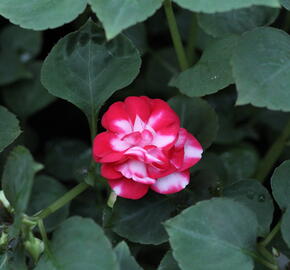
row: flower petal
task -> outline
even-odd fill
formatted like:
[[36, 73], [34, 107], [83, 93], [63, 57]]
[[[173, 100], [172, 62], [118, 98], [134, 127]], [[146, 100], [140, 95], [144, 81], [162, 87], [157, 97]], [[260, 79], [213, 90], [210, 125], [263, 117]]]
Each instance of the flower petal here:
[[142, 122], [147, 123], [148, 120], [151, 112], [151, 106], [149, 102], [145, 99], [141, 97], [137, 97], [131, 96], [132, 97], [127, 97], [124, 102], [126, 110], [133, 124], [134, 122], [135, 124], [136, 117], [140, 117], [139, 118]]
[[137, 160], [132, 160], [132, 159], [116, 167], [117, 171], [118, 171], [125, 177], [129, 179], [132, 179], [137, 182], [145, 184], [154, 184], [156, 180], [148, 176], [147, 169], [146, 165], [142, 162]]
[[109, 179], [108, 182], [111, 187], [117, 195], [118, 196], [129, 199], [135, 199], [133, 200], [139, 199], [146, 195], [148, 191], [149, 186], [144, 184], [139, 183], [132, 180], [131, 179], [121, 178], [122, 179], [113, 180]]
[[183, 163], [179, 171], [183, 171], [193, 166], [194, 165], [201, 159], [203, 151], [202, 147], [195, 137], [191, 134], [187, 132], [187, 139], [184, 145], [184, 158]]
[[118, 179], [123, 177], [121, 173], [115, 170], [115, 165], [113, 164], [104, 163], [103, 165], [102, 163], [101, 170], [101, 174], [104, 178], [109, 179]]
[[112, 132], [114, 132], [122, 134], [127, 134], [131, 132], [132, 132], [132, 125], [128, 114], [126, 110], [125, 105], [123, 102], [117, 102], [113, 104], [112, 104], [102, 117], [102, 126], [108, 130]]
[[170, 194], [178, 192], [185, 188], [188, 184], [190, 179], [190, 174], [188, 169], [187, 171], [181, 172], [176, 172], [164, 177], [157, 179], [156, 183], [152, 185], [151, 184], [151, 189], [158, 193], [165, 194]]
[[166, 102], [160, 99], [153, 99], [151, 100], [150, 100], [152, 108], [152, 111], [149, 119], [147, 123], [148, 127], [149, 126], [156, 131], [157, 131], [161, 129], [167, 128], [171, 126], [176, 126], [177, 130], [179, 129], [180, 123], [179, 117], [177, 115]]
[[102, 132], [95, 137], [93, 144], [93, 155], [94, 159], [98, 162], [115, 162], [120, 160], [125, 159], [125, 158], [122, 151], [123, 151], [129, 148], [129, 145], [122, 141], [114, 134], [110, 132]]

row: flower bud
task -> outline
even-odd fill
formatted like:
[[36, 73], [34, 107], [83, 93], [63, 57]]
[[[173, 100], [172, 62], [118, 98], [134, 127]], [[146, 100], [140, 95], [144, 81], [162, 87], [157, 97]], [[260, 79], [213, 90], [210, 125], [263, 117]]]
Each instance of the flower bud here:
[[44, 249], [44, 242], [39, 239], [33, 236], [29, 238], [31, 239], [24, 242], [24, 246], [25, 248], [32, 257], [35, 262], [38, 261], [39, 258], [42, 253], [43, 253]]
[[11, 209], [11, 208], [10, 204], [5, 195], [3, 190], [0, 190], [0, 204], [1, 202], [5, 209], [6, 208], [7, 210]]

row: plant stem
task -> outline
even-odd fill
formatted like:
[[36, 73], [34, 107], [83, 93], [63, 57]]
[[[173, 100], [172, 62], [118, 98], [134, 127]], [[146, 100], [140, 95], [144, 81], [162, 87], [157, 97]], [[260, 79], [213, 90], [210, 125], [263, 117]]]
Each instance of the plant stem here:
[[261, 242], [260, 243], [261, 246], [265, 247], [272, 241], [275, 236], [279, 231], [281, 226], [282, 220], [283, 219], [281, 219], [272, 230], [265, 239]]
[[43, 219], [47, 217], [49, 215], [53, 213], [62, 207], [77, 196], [84, 191], [90, 186], [84, 182], [82, 182], [69, 191], [56, 201], [46, 208], [34, 216], [35, 218], [39, 219]]
[[96, 118], [94, 114], [93, 113], [90, 120], [89, 118], [89, 124], [91, 135], [91, 139], [92, 143], [95, 137], [97, 132], [96, 122], [97, 116]]
[[39, 219], [37, 223], [39, 230], [40, 233], [44, 244], [45, 249], [44, 249], [48, 256], [50, 257], [51, 255], [49, 244], [48, 238], [47, 235], [44, 224], [42, 219]]
[[259, 243], [257, 246], [257, 248], [261, 254], [262, 255], [266, 258], [271, 262], [276, 265], [277, 264], [276, 260], [271, 252], [268, 251], [264, 246]]
[[195, 51], [195, 47], [197, 31], [197, 20], [196, 15], [194, 12], [192, 15], [192, 20], [190, 29], [188, 39], [187, 47], [187, 51], [188, 61], [190, 65], [194, 63], [196, 56]]
[[172, 6], [171, 0], [165, 0], [163, 5], [164, 5], [165, 12], [171, 36], [173, 42], [180, 67], [182, 71], [186, 70], [188, 67], [188, 63], [187, 61], [185, 51], [182, 42], [179, 32], [174, 13]]
[[108, 199], [107, 204], [110, 208], [113, 208], [115, 202], [117, 198], [117, 195], [113, 192], [115, 191], [111, 191], [111, 192]]
[[264, 182], [267, 176], [271, 170], [273, 166], [281, 154], [289, 137], [290, 137], [290, 119], [284, 128], [281, 134], [273, 144], [270, 148], [261, 162], [256, 174], [256, 179], [262, 182]]
[[279, 267], [278, 266], [271, 263], [255, 254], [251, 254], [252, 256], [255, 260], [269, 269], [274, 270], [279, 270]]

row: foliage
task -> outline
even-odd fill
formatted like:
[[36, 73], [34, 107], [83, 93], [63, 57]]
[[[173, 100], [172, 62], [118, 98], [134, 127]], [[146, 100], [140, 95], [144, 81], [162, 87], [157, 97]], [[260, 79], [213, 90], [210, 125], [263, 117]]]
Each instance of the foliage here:
[[[134, 0], [29, 0], [0, 0], [0, 165], [1, 181], [0, 202], [0, 270], [153, 270], [231, 270], [288, 269], [290, 264], [290, 18], [290, 0]], [[186, 188], [175, 194], [158, 194], [151, 191], [139, 200], [121, 198], [112, 193], [100, 167], [92, 157], [93, 139], [104, 131], [101, 119], [109, 106], [130, 96], [144, 96], [165, 100], [180, 118], [180, 125], [197, 138], [204, 150], [202, 158], [190, 171], [190, 182]]]

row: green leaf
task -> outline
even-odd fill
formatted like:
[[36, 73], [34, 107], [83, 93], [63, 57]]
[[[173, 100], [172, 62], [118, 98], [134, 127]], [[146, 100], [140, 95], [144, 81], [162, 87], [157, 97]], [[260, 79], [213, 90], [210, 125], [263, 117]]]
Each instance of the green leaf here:
[[61, 139], [63, 140], [55, 140], [48, 143], [46, 147], [46, 151], [45, 162], [44, 162], [46, 170], [52, 175], [61, 180], [65, 181], [74, 179], [76, 177], [75, 170], [75, 163], [80, 160], [81, 156], [88, 148], [84, 142], [77, 140], [67, 140]]
[[248, 8], [238, 9], [233, 10], [226, 12], [221, 12], [212, 14], [200, 13], [197, 16], [199, 25], [204, 29], [206, 33], [211, 35], [214, 37], [221, 37], [226, 35], [235, 34], [241, 34], [245, 32], [253, 29], [260, 26], [271, 25], [277, 17], [279, 13], [279, 9], [277, 9], [261, 6], [253, 6]]
[[179, 115], [181, 122], [181, 126], [185, 128], [197, 138], [204, 148], [208, 148], [214, 140], [217, 133], [218, 127], [218, 121], [217, 116], [213, 108], [205, 101], [201, 99], [197, 98], [190, 98], [182, 96], [178, 96], [171, 98], [168, 102], [175, 112]]
[[257, 152], [253, 148], [249, 147], [236, 147], [224, 152], [221, 154], [221, 158], [226, 168], [228, 173], [228, 177], [230, 180], [230, 182], [234, 182], [235, 180], [239, 180], [253, 176], [256, 170], [258, 165], [259, 159]]
[[52, 0], [31, 0], [27, 2], [23, 2], [22, 0], [1, 0], [0, 5], [0, 14], [11, 21], [14, 25], [15, 24], [19, 25], [24, 28], [36, 30], [42, 30], [50, 28], [55, 28], [60, 26], [71, 21], [76, 18], [79, 14], [83, 12], [87, 4], [87, 0], [80, 0], [76, 1], [72, 4], [71, 0], [60, 0], [56, 1]]
[[14, 269], [21, 270], [28, 270], [28, 268], [26, 264], [26, 260], [25, 251], [23, 247], [19, 245], [16, 248], [13, 252], [9, 251], [4, 254], [1, 254], [0, 257], [0, 269], [3, 270], [16, 270]]
[[142, 56], [145, 52], [146, 52], [148, 48], [147, 33], [146, 28], [144, 23], [140, 23], [131, 27], [124, 31], [125, 36], [126, 36], [131, 40], [134, 45], [139, 51]]
[[290, 232], [289, 227], [290, 229], [290, 208], [288, 209], [287, 209], [283, 216], [282, 220], [281, 229], [281, 233], [284, 240], [290, 249]]
[[17, 215], [22, 214], [26, 210], [29, 200], [32, 188], [34, 176], [37, 171], [41, 168], [39, 164], [35, 163], [31, 154], [25, 147], [21, 146], [16, 146], [10, 153], [8, 158], [3, 172], [2, 181], [2, 188], [4, 192], [6, 197], [9, 201], [12, 207], [14, 208]]
[[290, 160], [283, 162], [280, 166], [276, 168], [272, 176], [271, 181], [272, 192], [275, 199], [281, 209], [284, 210], [289, 207], [290, 207], [290, 195], [289, 197], [290, 191]]
[[161, 6], [163, 0], [137, 0], [133, 1], [129, 0], [122, 1], [118, 0], [89, 0], [90, 5], [91, 5], [93, 10], [97, 15], [100, 21], [102, 22], [105, 29], [107, 38], [110, 39], [116, 36], [123, 30], [139, 22], [146, 20], [149, 16], [153, 15], [156, 10]]
[[32, 75], [16, 53], [10, 50], [4, 50], [0, 48], [0, 85], [4, 85], [15, 82], [16, 81], [20, 79], [30, 78], [33, 76]]
[[229, 11], [229, 10], [242, 8], [249, 7], [253, 5], [261, 5], [273, 7], [280, 7], [279, 0], [237, 0], [233, 1], [223, 0], [219, 1], [213, 0], [197, 0], [193, 1], [183, 0], [174, 0], [177, 4], [184, 8], [197, 12], [211, 13]]
[[249, 254], [253, 253], [256, 244], [257, 230], [258, 224], [255, 214], [243, 205], [230, 199], [222, 198], [203, 201], [185, 210], [179, 215], [168, 221], [164, 224], [169, 235], [169, 239], [174, 255], [182, 270], [191, 270], [194, 262], [194, 270], [223, 270], [227, 269], [246, 270], [252, 270], [254, 265], [252, 260]]
[[141, 64], [141, 60], [138, 52], [127, 38], [122, 35], [111, 41], [106, 44], [104, 35], [102, 31], [96, 24], [90, 20], [78, 31], [67, 35], [56, 44], [44, 62], [42, 72], [42, 82], [51, 94], [69, 101], [81, 109], [87, 116], [91, 124], [95, 121], [98, 111], [103, 104], [115, 91], [125, 87], [131, 83], [138, 73]]
[[38, 55], [41, 49], [42, 43], [42, 37], [41, 32], [37, 31], [33, 31], [24, 29], [14, 25], [9, 25], [3, 29], [1, 33], [0, 39], [1, 43], [1, 47], [6, 50], [11, 50], [18, 54], [21, 61], [25, 62], [29, 60]]
[[20, 81], [3, 89], [3, 97], [6, 104], [16, 115], [23, 119], [28, 117], [40, 110], [55, 100], [55, 97], [49, 94], [44, 87], [40, 84], [40, 76], [41, 62], [36, 62], [29, 65], [29, 69], [33, 75], [33, 78]]
[[281, 233], [281, 229], [275, 236], [271, 243], [271, 245], [289, 258], [290, 258], [290, 249], [287, 245], [282, 237]]
[[53, 259], [49, 259], [44, 256], [41, 258], [35, 269], [36, 270], [77, 270], [81, 269], [90, 270], [118, 270], [117, 260], [110, 243], [104, 234], [103, 230], [93, 220], [86, 218], [76, 217], [71, 217], [61, 224], [54, 233], [51, 245], [51, 249], [53, 254]]
[[19, 124], [19, 122], [15, 116], [11, 113], [4, 107], [0, 105], [0, 152], [2, 152], [4, 148], [10, 144], [19, 136], [21, 132]]
[[171, 251], [168, 251], [163, 258], [160, 263], [158, 270], [180, 270], [180, 269], [177, 263], [174, 259]]
[[233, 73], [236, 80], [238, 95], [237, 104], [241, 105], [250, 103], [255, 106], [262, 107], [267, 107], [268, 109], [277, 110], [290, 111], [290, 105], [289, 98], [290, 92], [289, 88], [290, 80], [290, 56], [289, 52], [290, 48], [290, 39], [289, 35], [281, 30], [268, 27], [262, 27], [249, 32], [245, 33], [240, 41], [234, 50], [232, 62], [233, 66]]
[[280, 0], [281, 5], [287, 9], [290, 10], [290, 0]]
[[167, 197], [154, 195], [149, 194], [143, 198], [135, 201], [121, 198], [118, 198], [114, 205], [111, 220], [110, 220], [113, 231], [133, 242], [144, 244], [152, 244], [157, 245], [167, 241], [168, 237], [162, 225], [162, 223], [170, 217], [175, 208], [174, 206]]
[[214, 93], [226, 87], [234, 82], [232, 74], [232, 69], [230, 62], [232, 55], [233, 50], [237, 43], [240, 37], [234, 36], [230, 36], [223, 39], [215, 41], [210, 46], [206, 48], [201, 58], [197, 64], [190, 68], [182, 72], [176, 77], [175, 77], [170, 81], [170, 85], [179, 88], [182, 93], [188, 96], [194, 97], [199, 97], [210, 94]]
[[178, 94], [178, 90], [174, 87], [170, 87], [168, 84], [173, 74], [175, 74], [179, 71], [174, 67], [178, 67], [178, 62], [176, 58], [175, 53], [173, 48], [166, 48], [160, 50], [154, 51], [153, 55], [149, 59], [146, 68], [145, 79], [146, 91], [146, 95], [147, 95], [153, 98], [161, 98], [166, 100], [169, 98]]
[[239, 202], [244, 205], [250, 209], [256, 214], [258, 222], [258, 236], [266, 236], [269, 232], [270, 226], [272, 222], [274, 209], [272, 198], [266, 188], [259, 182], [251, 179], [252, 180], [243, 180], [232, 184], [226, 187], [223, 191], [223, 196], [231, 198]]
[[[36, 177], [34, 183], [27, 211], [27, 215], [32, 215], [43, 209], [47, 207], [58, 199], [66, 193], [67, 189], [63, 185], [53, 178], [45, 175], [41, 175]], [[48, 216], [44, 221], [45, 227], [47, 231], [52, 231], [55, 227], [66, 219], [69, 213], [69, 204], [67, 204], [54, 213]]]
[[114, 250], [116, 254], [119, 265], [119, 269], [122, 270], [142, 270], [142, 269], [137, 263], [134, 257], [131, 255], [130, 250], [126, 242], [122, 241], [114, 248]]

